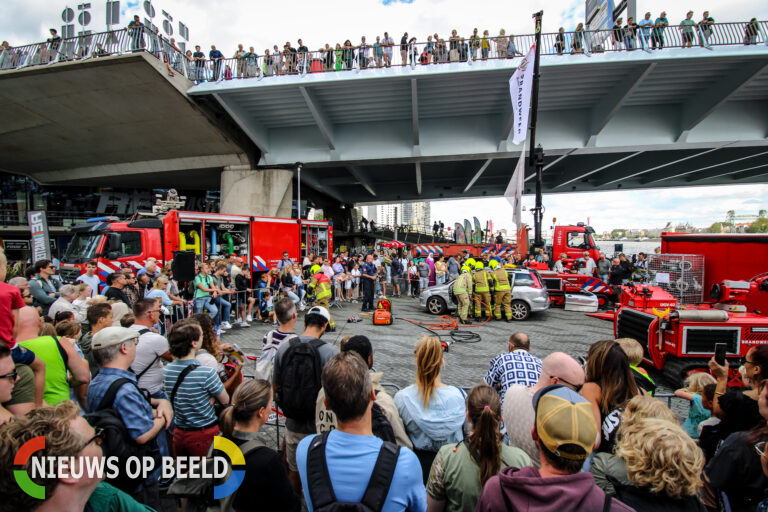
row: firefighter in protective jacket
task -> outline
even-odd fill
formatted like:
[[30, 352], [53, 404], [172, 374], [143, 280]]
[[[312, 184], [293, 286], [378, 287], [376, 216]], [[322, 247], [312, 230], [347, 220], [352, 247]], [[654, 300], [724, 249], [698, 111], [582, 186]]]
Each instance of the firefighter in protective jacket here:
[[470, 267], [464, 265], [461, 269], [461, 273], [456, 280], [453, 290], [458, 302], [458, 313], [461, 323], [466, 324], [471, 323], [468, 318], [468, 313], [470, 302], [470, 297], [472, 293], [473, 282]]
[[309, 271], [312, 276], [308, 287], [314, 291], [314, 305], [319, 305], [324, 307], [328, 310], [330, 318], [329, 322], [328, 331], [332, 331], [335, 330], [335, 323], [330, 311], [329, 303], [332, 296], [332, 286], [327, 275], [322, 272], [320, 265], [313, 265]]
[[503, 268], [499, 266], [497, 260], [491, 260], [489, 265], [492, 270], [491, 273], [493, 279], [494, 291], [494, 316], [497, 320], [501, 320], [501, 309], [503, 305], [505, 319], [508, 323], [512, 320], [511, 299], [511, 288], [507, 271]]
[[481, 302], [487, 305], [488, 311], [490, 313], [491, 296], [490, 295], [490, 274], [484, 268], [483, 263], [479, 261], [475, 263], [475, 271], [473, 274], [475, 305], [475, 317], [479, 319], [482, 314], [482, 306]]

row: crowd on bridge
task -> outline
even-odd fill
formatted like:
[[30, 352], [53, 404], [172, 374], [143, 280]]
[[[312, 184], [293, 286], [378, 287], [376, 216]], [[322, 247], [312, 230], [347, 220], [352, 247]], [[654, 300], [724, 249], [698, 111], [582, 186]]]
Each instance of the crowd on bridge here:
[[[297, 74], [312, 72], [425, 65], [495, 59], [514, 59], [528, 48], [518, 41], [502, 27], [497, 33], [473, 28], [471, 35], [462, 35], [454, 28], [449, 35], [430, 34], [422, 41], [407, 32], [397, 38], [385, 32], [372, 38], [363, 35], [357, 43], [348, 38], [342, 43], [326, 43], [313, 51], [303, 39], [277, 44], [260, 52], [253, 46], [238, 44], [229, 59], [215, 44], [208, 50], [198, 45], [183, 52], [174, 38], [165, 38], [156, 27], [152, 31], [136, 15], [126, 28], [126, 39], [123, 43], [113, 36], [92, 40], [86, 36], [76, 37], [76, 50], [67, 49], [56, 29], [50, 28], [50, 37], [37, 47], [20, 50], [3, 41], [0, 51], [0, 69], [14, 68], [27, 63], [46, 64], [57, 59], [66, 60], [104, 56], [122, 52], [124, 47], [133, 52], [148, 51], [163, 59], [170, 75], [180, 71], [196, 82]], [[694, 11], [689, 11], [679, 23], [671, 23], [665, 11], [655, 16], [648, 11], [640, 20], [617, 18], [609, 30], [588, 31], [581, 22], [570, 32], [561, 26], [556, 34], [547, 34], [543, 42], [543, 53], [556, 55], [639, 49], [660, 50], [666, 47], [690, 48], [695, 44], [709, 47], [710, 43], [755, 45], [763, 31], [756, 17], [738, 26], [739, 36], [734, 36], [734, 27], [726, 26], [721, 34], [717, 34], [715, 21], [708, 11], [703, 12], [700, 20], [694, 19]]]
[[[139, 479], [38, 475], [30, 479], [45, 488], [44, 498], [31, 497], [16, 483], [19, 470], [30, 472], [31, 461], [19, 465], [14, 459], [23, 443], [42, 436], [46, 444], [31, 456], [90, 458], [133, 455], [210, 457], [213, 436], [224, 436], [244, 451], [244, 481], [227, 507], [239, 510], [315, 510], [337, 503], [362, 502], [372, 510], [489, 511], [518, 510], [721, 510], [766, 510], [768, 482], [768, 346], [753, 347], [739, 368], [746, 390], [729, 388], [728, 367], [709, 361], [710, 373], [695, 373], [675, 395], [691, 403], [684, 423], [657, 397], [655, 380], [640, 366], [644, 348], [632, 338], [592, 342], [584, 361], [560, 351], [538, 358], [536, 342], [520, 331], [510, 335], [506, 351], [490, 355], [489, 369], [469, 387], [460, 387], [443, 371], [445, 355], [439, 338], [426, 335], [415, 341], [413, 384], [390, 395], [383, 384], [385, 376], [373, 370], [379, 340], [348, 334], [338, 346], [322, 338], [334, 325], [328, 302], [347, 299], [332, 282], [357, 268], [367, 310], [377, 283], [385, 294], [392, 267], [403, 263], [402, 253], [339, 254], [331, 261], [310, 254], [298, 264], [285, 254], [274, 269], [253, 277], [238, 256], [198, 264], [191, 283], [175, 281], [172, 270], [149, 259], [143, 267], [110, 273], [105, 287], [93, 262], [74, 284], [60, 284], [53, 262], [37, 260], [24, 277], [6, 279], [6, 258], [0, 251], [0, 508], [11, 510], [73, 510], [149, 511], [161, 509], [161, 496], [182, 497], [191, 507], [205, 504], [205, 489], [191, 492], [186, 479], [160, 478], [158, 471]], [[242, 366], [249, 358], [234, 344], [224, 342], [233, 323], [246, 327], [253, 315], [277, 323], [265, 336], [251, 375]], [[441, 266], [433, 260], [418, 288], [465, 273], [471, 262], [458, 253]], [[273, 406], [284, 416], [286, 432], [280, 454], [257, 440], [260, 428], [272, 422]], [[493, 266], [503, 260], [489, 252], [475, 264]]]

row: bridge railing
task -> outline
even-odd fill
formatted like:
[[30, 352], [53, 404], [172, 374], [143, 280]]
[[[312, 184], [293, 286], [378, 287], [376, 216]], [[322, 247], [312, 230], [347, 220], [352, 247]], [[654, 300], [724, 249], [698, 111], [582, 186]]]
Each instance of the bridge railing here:
[[[386, 47], [369, 43], [297, 53], [283, 52], [249, 58], [249, 68], [244, 67], [242, 59], [228, 58], [222, 60], [221, 73], [214, 76], [209, 71], [205, 80], [224, 80], [246, 78], [262, 79], [266, 77], [344, 71], [360, 72], [387, 67], [420, 66], [455, 63], [471, 64], [478, 61], [520, 58], [534, 43], [535, 35], [500, 35], [474, 39], [458, 37], [425, 42], [409, 41], [403, 50], [401, 44], [396, 42], [389, 51]], [[542, 34], [542, 55], [582, 54], [588, 57], [595, 53], [660, 49], [667, 48], [682, 48], [686, 42], [683, 27], [672, 25], [662, 28], [581, 31]], [[768, 45], [768, 21], [761, 21], [754, 25], [744, 22], [713, 24], [711, 32], [698, 26], [690, 28], [692, 45], [706, 47], [761, 44]]]
[[47, 65], [63, 62], [146, 51], [163, 61], [167, 62], [169, 67], [186, 76], [189, 67], [184, 65], [187, 60], [184, 54], [168, 40], [157, 33], [152, 32], [145, 28], [130, 30], [124, 29], [77, 36], [14, 47], [0, 47], [0, 70], [20, 69], [25, 67]]
[[[383, 67], [424, 66], [453, 63], [470, 65], [476, 61], [512, 59], [522, 56], [534, 43], [535, 36], [531, 34], [513, 36], [501, 35], [474, 38], [454, 37], [423, 42], [412, 39], [404, 46], [397, 42], [387, 47], [369, 43], [298, 53], [285, 51], [268, 55], [251, 56], [247, 59], [227, 58], [214, 60], [193, 61], [190, 52], [185, 55], [169, 41], [157, 33], [142, 28], [132, 30], [122, 29], [59, 40], [0, 49], [0, 71], [60, 62], [145, 51], [166, 62], [170, 68], [195, 81], [216, 81], [253, 78], [257, 79], [288, 74], [301, 75], [326, 72], [347, 71], [358, 73]], [[768, 44], [768, 21], [759, 21], [753, 24], [746, 22], [715, 23], [708, 31], [699, 26], [690, 27], [691, 32], [675, 24], [659, 29], [612, 29], [592, 31], [578, 31], [542, 34], [541, 55], [583, 54], [588, 57], [595, 53], [684, 47], [689, 38], [694, 45], [710, 49], [719, 46]]]

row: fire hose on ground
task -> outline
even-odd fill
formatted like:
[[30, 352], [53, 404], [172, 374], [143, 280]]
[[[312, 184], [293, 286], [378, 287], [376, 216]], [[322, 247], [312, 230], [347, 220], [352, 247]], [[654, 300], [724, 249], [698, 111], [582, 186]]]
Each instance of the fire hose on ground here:
[[[448, 315], [441, 315], [438, 322], [422, 322], [402, 317], [398, 317], [398, 319], [411, 323], [428, 331], [434, 336], [439, 338], [444, 351], [449, 351], [450, 347], [453, 343], [476, 343], [481, 341], [481, 337], [478, 333], [472, 332], [462, 332], [461, 329], [468, 329], [480, 327], [486, 324], [491, 320], [492, 314], [492, 310], [490, 306], [472, 296], [472, 300], [485, 307], [488, 313], [488, 317], [480, 324], [459, 325], [459, 318]], [[441, 334], [435, 331], [447, 331], [451, 331], [446, 334]], [[450, 338], [445, 340], [442, 338]]]

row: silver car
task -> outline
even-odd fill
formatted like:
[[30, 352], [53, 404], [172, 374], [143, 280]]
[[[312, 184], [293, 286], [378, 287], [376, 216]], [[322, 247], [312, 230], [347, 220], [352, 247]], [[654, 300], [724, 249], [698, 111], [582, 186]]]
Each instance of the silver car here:
[[[536, 271], [523, 268], [507, 269], [512, 290], [512, 303], [511, 303], [513, 319], [520, 321], [527, 319], [531, 312], [540, 312], [549, 309], [549, 298], [548, 293]], [[437, 315], [445, 314], [458, 309], [458, 303], [453, 292], [455, 280], [444, 284], [430, 287], [423, 291], [419, 297], [421, 306], [426, 308], [427, 312]], [[470, 308], [474, 308], [472, 300]]]

